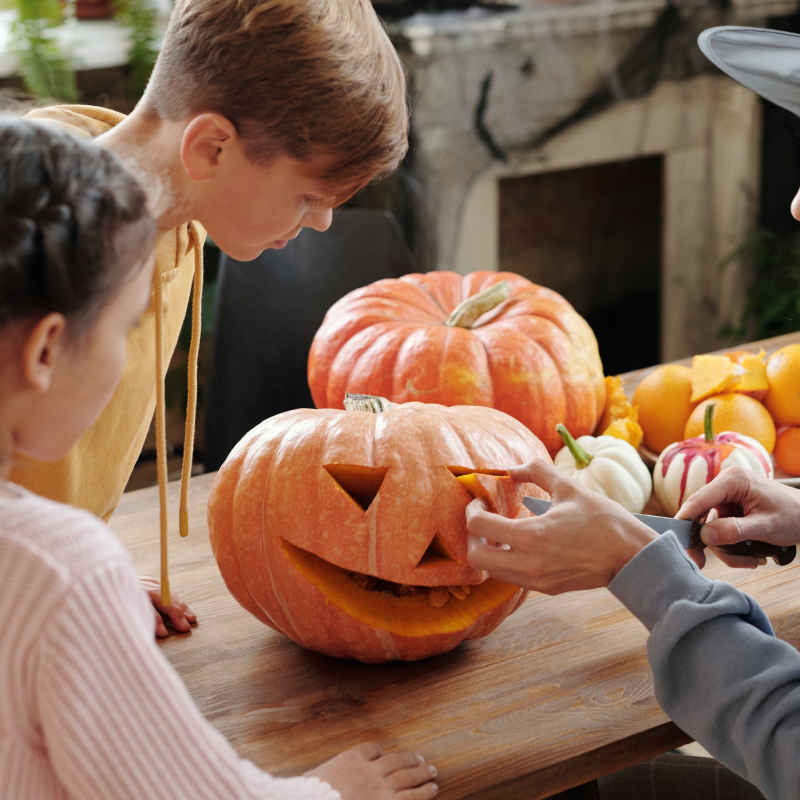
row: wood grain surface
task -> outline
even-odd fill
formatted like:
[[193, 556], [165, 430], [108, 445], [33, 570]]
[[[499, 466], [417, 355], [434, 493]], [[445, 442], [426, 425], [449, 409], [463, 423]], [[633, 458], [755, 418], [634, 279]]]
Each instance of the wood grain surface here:
[[[206, 502], [214, 475], [193, 479], [190, 496], [190, 536], [177, 538], [178, 483], [171, 484], [173, 585], [198, 614], [200, 622], [188, 635], [171, 635], [161, 648], [181, 675], [202, 711], [240, 752], [261, 767], [281, 776], [295, 775], [361, 741], [375, 740], [387, 749], [417, 749], [439, 768], [440, 797], [446, 800], [461, 798], [539, 800], [690, 741], [657, 705], [645, 653], [646, 631], [605, 589], [553, 597], [535, 594], [490, 637], [463, 645], [450, 653], [427, 661], [373, 666], [336, 660], [307, 651], [263, 625], [236, 604], [224, 586], [209, 547], [206, 522]], [[706, 573], [730, 581], [762, 603], [781, 637], [800, 647], [800, 563], [782, 569], [771, 565], [752, 572], [729, 570], [711, 555]], [[155, 487], [126, 494], [110, 524], [126, 545], [140, 574], [158, 574], [158, 505]], [[631, 374], [628, 390], [648, 371]], [[771, 350], [800, 336], [767, 343]]]

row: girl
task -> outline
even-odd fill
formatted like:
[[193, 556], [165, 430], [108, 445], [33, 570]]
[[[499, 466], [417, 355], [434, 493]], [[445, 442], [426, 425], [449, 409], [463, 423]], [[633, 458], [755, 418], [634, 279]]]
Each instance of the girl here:
[[156, 227], [146, 208], [143, 192], [110, 152], [34, 122], [0, 118], [0, 397], [0, 796], [5, 800], [49, 800], [54, 797], [93, 800], [283, 798], [428, 800], [436, 794], [435, 768], [408, 751], [384, 755], [376, 744], [360, 744], [300, 778], [276, 779], [239, 758], [223, 737], [202, 718], [182, 683], [155, 646], [153, 612], [122, 547], [104, 525], [88, 513], [40, 498], [8, 481], [14, 451], [39, 460], [62, 459], [107, 404], [126, 366], [126, 338], [150, 302]]

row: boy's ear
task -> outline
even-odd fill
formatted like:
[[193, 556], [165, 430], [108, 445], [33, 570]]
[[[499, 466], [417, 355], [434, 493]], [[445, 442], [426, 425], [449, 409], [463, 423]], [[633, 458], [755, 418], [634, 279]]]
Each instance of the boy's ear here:
[[236, 128], [227, 118], [219, 114], [207, 112], [193, 117], [184, 129], [180, 149], [181, 160], [189, 177], [195, 180], [204, 180], [212, 176], [219, 165], [226, 151], [238, 142], [238, 134]]
[[23, 378], [28, 387], [38, 393], [45, 393], [50, 387], [56, 363], [60, 354], [63, 350], [66, 326], [66, 319], [61, 313], [51, 313], [43, 318], [33, 327], [25, 341], [22, 354], [22, 372]]

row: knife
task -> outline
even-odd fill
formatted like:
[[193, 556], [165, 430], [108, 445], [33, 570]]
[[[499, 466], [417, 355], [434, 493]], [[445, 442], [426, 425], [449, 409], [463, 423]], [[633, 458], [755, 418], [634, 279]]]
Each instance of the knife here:
[[[700, 537], [701, 521], [681, 520], [666, 517], [634, 514], [632, 515], [659, 534], [673, 531], [682, 547], [687, 550], [700, 549], [706, 547]], [[736, 544], [722, 546], [717, 548], [730, 554], [752, 556], [758, 558], [771, 557], [779, 565], [783, 566], [793, 562], [797, 551], [796, 546], [780, 546], [760, 541], [747, 540]], [[539, 516], [545, 513], [551, 506], [552, 502], [530, 497], [524, 497], [522, 502], [530, 511]]]

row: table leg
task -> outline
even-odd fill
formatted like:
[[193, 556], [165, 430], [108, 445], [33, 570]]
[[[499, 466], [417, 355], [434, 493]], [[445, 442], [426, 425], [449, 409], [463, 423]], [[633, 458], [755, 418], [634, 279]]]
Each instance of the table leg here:
[[594, 780], [582, 785], [565, 791], [551, 797], [547, 800], [599, 800], [599, 793], [597, 781]]

